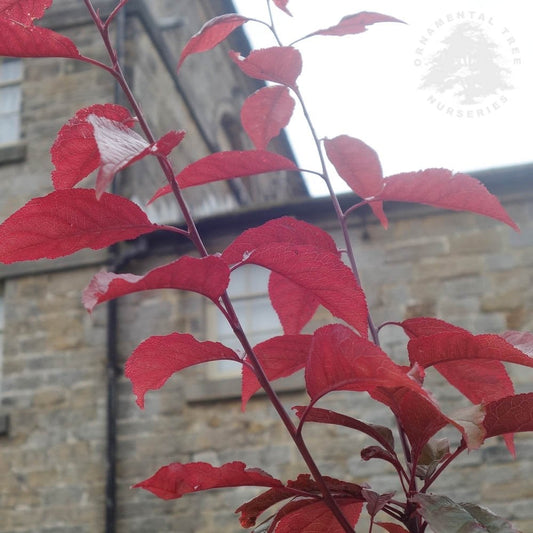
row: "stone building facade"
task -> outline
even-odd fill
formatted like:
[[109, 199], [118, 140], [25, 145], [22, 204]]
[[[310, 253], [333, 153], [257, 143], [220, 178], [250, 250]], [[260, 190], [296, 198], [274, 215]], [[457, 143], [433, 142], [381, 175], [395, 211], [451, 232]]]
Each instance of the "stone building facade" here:
[[[170, 462], [207, 461], [217, 465], [237, 459], [286, 480], [305, 470], [268, 402], [259, 394], [251, 400], [245, 413], [240, 411], [239, 380], [232, 368], [196, 366], [171, 378], [160, 391], [147, 393], [145, 410], [139, 410], [121, 368], [132, 350], [149, 335], [190, 332], [200, 339], [222, 339], [225, 334], [205, 300], [192, 294], [166, 290], [133, 294], [88, 315], [81, 304], [79, 295], [97, 269], [111, 266], [108, 252], [82, 252], [66, 259], [0, 267], [4, 311], [0, 459], [0, 533], [147, 533], [156, 532], [203, 533], [240, 531], [236, 515], [231, 512], [255, 492], [244, 488], [188, 496], [176, 501], [164, 501], [131, 486]], [[533, 166], [524, 166], [484, 172], [477, 175], [500, 200], [521, 227], [521, 234], [485, 217], [405, 205], [387, 206], [392, 226], [386, 232], [366, 213], [353, 215], [350, 227], [365, 290], [376, 323], [421, 315], [438, 317], [478, 333], [533, 329]], [[123, 31], [124, 51], [128, 74], [148, 116], [153, 117], [158, 134], [175, 127], [188, 129], [190, 141], [180, 146], [175, 159], [177, 169], [213, 151], [249, 146], [237, 127], [239, 103], [255, 86], [238, 75], [219, 49], [202, 62], [186, 64], [179, 79], [172, 74], [177, 54], [190, 34], [208, 18], [229, 8], [226, 1], [130, 1]], [[103, 73], [70, 61], [24, 59], [20, 139], [0, 146], [0, 212], [2, 219], [32, 197], [45, 194], [50, 188], [49, 146], [58, 129], [80, 107], [113, 100], [114, 84]], [[307, 198], [299, 177], [275, 176], [192, 190], [189, 198], [210, 252], [220, 251], [244, 228], [287, 214], [320, 225], [342, 243], [328, 200]], [[523, 532], [533, 531], [533, 445], [531, 435], [517, 435], [517, 460], [511, 458], [500, 439], [491, 439], [482, 450], [465, 455], [434, 488], [457, 500], [481, 502], [512, 521]], [[304, 435], [319, 465], [326, 474], [369, 483], [377, 490], [399, 490], [393, 472], [379, 462], [362, 463], [358, 452], [367, 442], [356, 434], [334, 427], [308, 426]], [[191, 251], [186, 243], [155, 235], [128, 246], [114, 266], [137, 274]], [[78, 2], [56, 0], [47, 23], [73, 38], [88, 55], [103, 59], [103, 49]], [[270, 334], [279, 327], [264, 310], [265, 278], [253, 271], [236, 298], [251, 306], [249, 316], [261, 316], [260, 324], [249, 323], [253, 335]], [[322, 404], [372, 423], [392, 425], [390, 412], [375, 406], [364, 394], [335, 394]], [[158, 184], [157, 168], [143, 163], [120, 177], [120, 192], [143, 203]], [[306, 402], [301, 375], [279, 383], [280, 397], [288, 407]], [[405, 357], [405, 338], [397, 328], [383, 328], [382, 347], [398, 361]], [[439, 400], [447, 406], [459, 405], [457, 397], [434, 376], [428, 376]], [[532, 372], [521, 368], [513, 372], [519, 392], [531, 390]], [[179, 223], [179, 216], [170, 204], [150, 213], [153, 219]], [[328, 319], [320, 310], [310, 328]], [[100, 2], [103, 13], [113, 3]], [[354, 200], [348, 195], [340, 199], [348, 205]], [[282, 142], [276, 149], [288, 151]]]

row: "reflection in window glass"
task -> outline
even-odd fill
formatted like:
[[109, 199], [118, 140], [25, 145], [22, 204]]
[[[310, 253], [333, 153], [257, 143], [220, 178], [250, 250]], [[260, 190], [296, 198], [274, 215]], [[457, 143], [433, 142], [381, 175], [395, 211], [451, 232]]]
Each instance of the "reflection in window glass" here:
[[20, 122], [22, 83], [22, 60], [15, 58], [7, 58], [0, 61], [0, 144], [14, 142], [20, 139]]

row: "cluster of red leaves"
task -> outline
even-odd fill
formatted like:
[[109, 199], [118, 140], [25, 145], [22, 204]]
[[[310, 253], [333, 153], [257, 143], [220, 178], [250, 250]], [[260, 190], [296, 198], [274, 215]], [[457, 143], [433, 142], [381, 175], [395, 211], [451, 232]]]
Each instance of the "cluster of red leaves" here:
[[[477, 449], [486, 438], [504, 434], [509, 450], [514, 454], [513, 433], [533, 430], [533, 394], [516, 394], [503, 362], [533, 367], [533, 334], [510, 332], [500, 335], [476, 335], [440, 320], [428, 318], [410, 319], [397, 324], [408, 336], [409, 366], [399, 366], [368, 337], [368, 312], [365, 295], [351, 269], [344, 264], [333, 240], [324, 230], [286, 216], [244, 232], [219, 254], [198, 258], [184, 257], [142, 275], [101, 272], [95, 275], [82, 295], [88, 312], [101, 303], [135, 292], [166, 288], [191, 291], [208, 298], [228, 317], [224, 296], [233, 270], [250, 263], [270, 270], [268, 292], [285, 333], [260, 343], [242, 357], [219, 342], [201, 341], [186, 333], [150, 337], [139, 345], [127, 362], [125, 370], [142, 409], [146, 392], [160, 388], [176, 371], [208, 361], [229, 360], [242, 364], [242, 409], [260, 387], [257, 364], [270, 382], [304, 370], [309, 405], [295, 407], [300, 429], [307, 422], [339, 425], [363, 432], [377, 443], [361, 451], [364, 460], [375, 458], [390, 462], [407, 482], [411, 478], [396, 454], [391, 430], [314, 406], [323, 396], [335, 391], [365, 392], [392, 410], [410, 445], [412, 473], [423, 474], [428, 484], [435, 466], [451, 455], [431, 440], [444, 426], [451, 425], [461, 433], [463, 448]], [[54, 192], [29, 202], [0, 225], [0, 261], [4, 263], [64, 256], [85, 248], [99, 249], [158, 230], [181, 231], [151, 223], [142, 209], [128, 199], [105, 192], [117, 172], [150, 154], [164, 159], [184, 138], [184, 131], [171, 131], [156, 142], [148, 142], [134, 130], [136, 119], [122, 106], [103, 104], [81, 109], [62, 127], [51, 150]], [[241, 120], [256, 149], [215, 153], [188, 165], [174, 177], [179, 189], [243, 176], [281, 170], [298, 170], [293, 161], [268, 151], [268, 143], [289, 123], [295, 104], [290, 92], [298, 93], [297, 81], [303, 65], [300, 53], [294, 46], [280, 46], [251, 52], [246, 58], [233, 51], [229, 56], [246, 75], [273, 83], [250, 96], [243, 105]], [[217, 468], [206, 463], [170, 464], [137, 485], [167, 499], [210, 489], [248, 485], [268, 487], [267, 491], [238, 508], [242, 527], [253, 527], [262, 512], [287, 500], [270, 519], [269, 532], [344, 532], [324, 498], [323, 488], [307, 474], [285, 483], [236, 461]], [[343, 135], [323, 141], [324, 151], [336, 170], [361, 200], [354, 208], [367, 203], [384, 226], [388, 223], [382, 207], [385, 201], [416, 202], [442, 208], [474, 212], [517, 226], [492, 194], [476, 179], [444, 169], [431, 169], [383, 177], [378, 155], [362, 141]], [[70, 39], [33, 24], [51, 4], [51, 0], [0, 0], [0, 32], [7, 37], [0, 44], [0, 56], [53, 56], [84, 60]], [[365, 503], [372, 518], [392, 501], [392, 494], [379, 495], [366, 487], [325, 477], [325, 486], [353, 528]], [[179, 60], [178, 69], [190, 55], [210, 50], [250, 19], [231, 13], [209, 21], [187, 44]], [[433, 367], [475, 406], [447, 415], [423, 386], [424, 368]], [[365, 12], [345, 17], [337, 24], [302, 37], [337, 36], [360, 33], [373, 23], [401, 21], [385, 15]], [[459, 528], [480, 524], [510, 528], [497, 517], [475, 506], [453, 504], [446, 520], [456, 520]], [[419, 514], [437, 529], [449, 501], [421, 494], [410, 501], [419, 506]], [[311, 334], [301, 334], [320, 304], [341, 322], [322, 327]], [[97, 171], [95, 189], [76, 187], [93, 171]], [[389, 533], [406, 533], [404, 527], [393, 523], [377, 523]], [[275, 7], [289, 15], [288, 0], [272, 0]], [[151, 201], [173, 190], [168, 184], [157, 191]]]

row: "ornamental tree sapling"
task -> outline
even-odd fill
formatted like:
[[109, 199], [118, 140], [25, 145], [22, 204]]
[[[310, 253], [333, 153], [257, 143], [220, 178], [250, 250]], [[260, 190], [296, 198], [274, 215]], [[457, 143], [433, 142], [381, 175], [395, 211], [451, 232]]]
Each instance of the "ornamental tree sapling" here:
[[[513, 433], [533, 430], [533, 393], [516, 394], [504, 362], [533, 368], [533, 334], [516, 332], [476, 335], [439, 319], [424, 317], [375, 325], [369, 312], [347, 226], [349, 214], [367, 205], [385, 228], [388, 224], [383, 202], [412, 202], [488, 216], [519, 230], [497, 199], [477, 180], [467, 175], [436, 168], [384, 177], [377, 153], [362, 141], [343, 134], [330, 139], [319, 139], [297, 84], [303, 61], [297, 43], [320, 36], [339, 37], [361, 33], [376, 23], [402, 23], [397, 19], [380, 13], [362, 12], [347, 16], [333, 26], [310, 33], [287, 45], [280, 41], [271, 14], [276, 8], [290, 17], [289, 0], [267, 0], [271, 20], [260, 21], [232, 13], [211, 19], [189, 40], [180, 57], [178, 70], [191, 54], [210, 51], [243, 24], [261, 24], [269, 29], [278, 45], [243, 55], [232, 51], [229, 58], [248, 76], [271, 83], [248, 97], [242, 108], [242, 124], [256, 149], [213, 153], [176, 172], [167, 156], [188, 137], [179, 129], [156, 139], [125, 78], [110, 39], [110, 26], [128, 0], [122, 0], [104, 21], [89, 0], [83, 0], [110, 57], [106, 64], [83, 55], [70, 39], [35, 24], [53, 0], [0, 0], [0, 55], [18, 57], [66, 57], [107, 71], [121, 86], [130, 108], [104, 103], [81, 109], [61, 128], [51, 150], [53, 193], [30, 201], [0, 225], [0, 261], [7, 263], [65, 256], [84, 248], [99, 249], [160, 230], [190, 240], [200, 257], [181, 257], [141, 275], [102, 272], [95, 274], [82, 295], [88, 312], [103, 302], [136, 292], [163, 288], [196, 292], [211, 301], [225, 318], [242, 346], [244, 356], [218, 342], [201, 341], [184, 332], [149, 337], [136, 348], [124, 367], [141, 409], [147, 392], [161, 388], [176, 371], [208, 361], [229, 360], [242, 364], [242, 409], [257, 390], [263, 389], [309, 470], [292, 480], [278, 480], [264, 471], [237, 461], [216, 467], [206, 463], [171, 463], [136, 485], [166, 500], [216, 488], [243, 486], [265, 487], [264, 492], [237, 508], [242, 528], [254, 528], [260, 519], [266, 532], [353, 532], [364, 506], [369, 516], [369, 531], [376, 527], [391, 533], [482, 531], [517, 532], [511, 524], [476, 504], [453, 502], [449, 497], [429, 493], [433, 484], [462, 452], [479, 448], [489, 437], [504, 436], [508, 449], [514, 455]], [[329, 234], [314, 225], [284, 216], [243, 232], [220, 253], [209, 255], [181, 193], [186, 187], [278, 170], [310, 172], [326, 182], [346, 247], [342, 253]], [[307, 447], [302, 431], [307, 423], [339, 425], [364, 434], [375, 443], [359, 451], [364, 461], [385, 460], [398, 474], [398, 493], [378, 494], [369, 486], [329, 477], [320, 470]], [[270, 270], [269, 296], [284, 332], [252, 347], [226, 291], [233, 272], [250, 263]], [[106, 192], [116, 173], [143, 158], [155, 157], [167, 182], [155, 192], [151, 201], [172, 193], [186, 219], [184, 228], [152, 223], [141, 207], [124, 197]], [[269, 151], [268, 144], [289, 122], [296, 104], [301, 106], [316, 145], [321, 167], [313, 170], [298, 169], [294, 161]], [[316, 406], [320, 399], [335, 391], [366, 392], [372, 399], [388, 407], [396, 419], [396, 428], [386, 428]], [[445, 414], [424, 384], [424, 370], [432, 366], [470, 402], [459, 416]], [[304, 369], [309, 402], [287, 411], [272, 388], [272, 382]], [[384, 327], [399, 327], [408, 335], [408, 361], [399, 366], [380, 346], [379, 332]], [[343, 212], [331, 185], [326, 158], [360, 199]], [[321, 304], [338, 320], [309, 334], [301, 333]], [[454, 450], [447, 441], [433, 437], [448, 425], [460, 434], [460, 442]], [[84, 188], [79, 183], [96, 170], [96, 187]], [[378, 521], [378, 513], [389, 521]]]

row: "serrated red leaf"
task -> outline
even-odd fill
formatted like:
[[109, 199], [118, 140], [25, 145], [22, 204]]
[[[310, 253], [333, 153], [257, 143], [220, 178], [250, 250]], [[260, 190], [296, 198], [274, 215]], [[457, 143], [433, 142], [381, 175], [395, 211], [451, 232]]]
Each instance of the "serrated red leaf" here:
[[376, 525], [378, 525], [390, 533], [410, 533], [406, 529], [399, 525], [392, 523], [379, 522], [375, 522]]
[[[466, 331], [451, 331], [413, 339], [408, 344], [409, 356], [412, 363], [416, 362], [425, 368], [435, 365], [439, 365], [450, 362], [450, 366], [457, 365], [459, 361], [464, 360], [472, 362], [477, 361], [481, 362], [485, 360], [492, 361], [499, 361], [517, 364], [533, 368], [533, 358], [516, 348], [499, 335], [490, 334], [474, 335]], [[490, 401], [497, 398], [487, 390], [487, 397], [478, 398], [477, 401]], [[476, 394], [478, 391], [470, 391], [470, 394]], [[497, 388], [497, 383], [492, 383], [492, 386]], [[499, 398], [508, 394], [500, 395]]]
[[363, 488], [361, 492], [367, 503], [367, 511], [371, 517], [375, 517], [376, 514], [381, 511], [386, 504], [390, 502], [393, 497], [395, 492], [380, 494], [367, 488]]
[[489, 403], [485, 406], [486, 414], [483, 424], [487, 433], [486, 438], [513, 433], [522, 432], [533, 431], [533, 393], [522, 394], [505, 397]]
[[292, 16], [292, 15], [288, 9], [287, 7], [289, 0], [273, 0], [274, 5], [284, 12], [290, 16]]
[[236, 509], [235, 513], [240, 513], [239, 521], [243, 528], [249, 528], [255, 526], [258, 517], [266, 510], [277, 503], [286, 499], [295, 496], [294, 491], [285, 487], [276, 487], [269, 490], [250, 500]]
[[484, 439], [486, 433], [482, 424], [485, 412], [482, 406], [473, 406], [448, 416], [442, 412], [436, 402], [425, 395], [406, 387], [390, 388], [382, 387], [373, 391], [371, 395], [376, 400], [388, 405], [399, 421], [411, 444], [413, 457], [418, 457], [426, 443], [441, 429], [449, 424], [453, 425], [461, 432], [469, 449], [476, 449], [480, 447]]
[[383, 201], [394, 201], [420, 203], [450, 210], [474, 212], [504, 222], [519, 232], [518, 226], [509, 216], [496, 197], [489, 192], [483, 184], [476, 179], [468, 175], [459, 173], [455, 174], [451, 171], [446, 169], [427, 169], [422, 171], [392, 175], [385, 179], [385, 185], [382, 191], [377, 195], [376, 200]]
[[0, 34], [2, 38], [0, 42], [0, 56], [23, 57], [63, 57], [77, 59], [81, 57], [79, 52], [73, 42], [66, 37], [46, 28], [35, 26], [34, 21], [41, 18], [46, 10], [51, 6], [53, 0], [0, 0]]
[[[346, 135], [341, 135], [335, 138], [324, 140], [324, 145], [328, 158], [334, 166], [338, 174], [359, 197], [366, 199], [372, 198], [380, 193], [384, 186], [382, 170], [378, 155], [373, 149], [360, 140]], [[368, 203], [376, 216], [385, 228], [389, 225], [380, 200]]]
[[268, 290], [272, 305], [276, 312], [282, 325], [285, 334], [298, 334], [311, 319], [321, 303], [313, 294], [297, 285], [279, 274], [272, 272], [269, 278]]
[[[214, 153], [199, 160], [185, 167], [175, 178], [181, 188], [184, 188], [206, 184], [211, 182], [264, 173], [285, 170], [298, 170], [294, 162], [284, 157], [274, 153], [262, 150], [250, 150], [248, 151], [230, 151]], [[150, 203], [162, 196], [171, 192], [171, 187], [167, 185], [159, 189], [150, 200]]]
[[368, 26], [376, 23], [387, 22], [392, 22], [405, 23], [402, 21], [390, 16], [372, 12], [360, 12], [360, 13], [344, 16], [338, 24], [328, 28], [316, 31], [307, 36], [308, 37], [316, 35], [333, 36], [343, 36], [353, 34], [358, 34], [366, 31]]
[[55, 189], [71, 188], [97, 168], [100, 167], [96, 181], [96, 193], [99, 198], [117, 173], [147, 155], [166, 155], [181, 142], [185, 135], [184, 131], [170, 131], [152, 145], [131, 129], [135, 122], [126, 108], [112, 104], [95, 105], [79, 110], [69, 122], [62, 127], [51, 150], [52, 161], [56, 167], [51, 176]]
[[[277, 520], [277, 524], [275, 530], [276, 533], [344, 533], [345, 529], [338, 522], [330, 509], [324, 502], [320, 501], [312, 503], [309, 499], [309, 504], [304, 506], [296, 506], [299, 507]], [[347, 520], [350, 525], [354, 528], [359, 518], [364, 503], [348, 498], [337, 498], [336, 501]]]
[[207, 51], [212, 49], [218, 45], [236, 29], [250, 19], [234, 13], [228, 13], [216, 17], [205, 23], [202, 27], [187, 43], [181, 54], [177, 69], [178, 71], [187, 57], [193, 54]]
[[[325, 252], [339, 255], [335, 242], [329, 234], [323, 230], [305, 222], [289, 217], [281, 217], [281, 218], [269, 221], [261, 226], [247, 230], [238, 237], [234, 241], [224, 252], [222, 257], [230, 264], [240, 262], [245, 254], [257, 247], [269, 243], [279, 242], [297, 244], [307, 244], [322, 248]], [[269, 295], [273, 306], [277, 313], [284, 330], [284, 334], [298, 334], [312, 317], [320, 302], [313, 294], [288, 280], [282, 276], [273, 272], [270, 276], [269, 283]]]
[[364, 337], [368, 335], [367, 308], [364, 293], [357, 283], [352, 271], [341, 260], [338, 256], [327, 252], [320, 248], [310, 245], [297, 245], [285, 243], [274, 243], [261, 246], [252, 251], [243, 259], [242, 264], [254, 264], [268, 269], [281, 275], [311, 294], [327, 309], [335, 316], [352, 326]]
[[193, 365], [218, 360], [241, 361], [234, 351], [220, 343], [208, 341], [197, 341], [191, 334], [173, 333], [169, 335], [149, 337], [138, 346], [131, 355], [125, 365], [125, 375], [132, 383], [133, 391], [137, 398], [137, 403], [141, 409], [144, 408], [144, 396], [147, 391], [161, 388], [168, 379], [175, 373]]
[[449, 331], [452, 332], [463, 332], [468, 333], [468, 331], [464, 329], [436, 318], [428, 317], [417, 317], [415, 318], [407, 319], [400, 323], [399, 324], [404, 330], [407, 335], [410, 339], [426, 336], [430, 336], [435, 334]]
[[[309, 353], [312, 337], [311, 335], [284, 335], [282, 336], [274, 337], [256, 345], [253, 349], [254, 353], [258, 359], [269, 381], [289, 376], [304, 368]], [[242, 381], [242, 406], [243, 412], [248, 401], [254, 393], [258, 391], [261, 387], [253, 371], [248, 366], [243, 366]]]
[[324, 139], [324, 145], [328, 158], [334, 166], [340, 176], [350, 187], [356, 194], [362, 198], [367, 199], [374, 197], [383, 189], [384, 185], [382, 170], [378, 155], [375, 151], [361, 140], [345, 135], [341, 135], [332, 139]]
[[260, 226], [246, 230], [227, 247], [222, 254], [222, 258], [229, 264], [235, 264], [241, 262], [243, 257], [255, 249], [265, 244], [284, 243], [299, 245], [312, 245], [322, 249], [326, 252], [340, 256], [334, 240], [327, 232], [311, 224], [291, 217], [286, 216], [271, 220]]
[[52, 162], [55, 167], [51, 177], [55, 188], [60, 189], [71, 188], [97, 168], [100, 164], [100, 156], [94, 135], [94, 128], [88, 121], [88, 116], [104, 117], [131, 128], [135, 122], [126, 108], [113, 104], [97, 104], [80, 110], [61, 128], [51, 150]]
[[290, 46], [284, 47], [277, 46], [269, 48], [254, 50], [245, 58], [236, 52], [230, 50], [230, 57], [245, 74], [253, 78], [283, 84], [295, 90], [297, 89], [296, 81], [300, 74], [302, 69], [302, 58], [300, 52], [295, 48]]
[[141, 235], [165, 228], [151, 223], [144, 212], [134, 203], [123, 197], [105, 193], [99, 201], [96, 197], [93, 189], [70, 189], [55, 191], [46, 196], [33, 199], [3, 222], [0, 226], [0, 262], [8, 264], [14, 262], [47, 258], [52, 259], [71, 254], [84, 248], [100, 249], [121, 241], [133, 239]]
[[[318, 484], [307, 474], [300, 474], [296, 480], [289, 480], [286, 487], [279, 487], [273, 488], [263, 493], [239, 507], [235, 513], [241, 513], [240, 522], [243, 527], [253, 527], [257, 520], [258, 516], [271, 506], [285, 499], [307, 493], [315, 498], [300, 499], [291, 501], [280, 510], [273, 519], [269, 530], [277, 531], [275, 526], [282, 518], [304, 506], [317, 502], [316, 497], [321, 495], [321, 490]], [[350, 498], [350, 501], [364, 502], [361, 492], [361, 486], [325, 476], [324, 481], [332, 494], [340, 502], [344, 498]]]
[[263, 87], [247, 98], [244, 103], [241, 110], [241, 120], [243, 127], [251, 139], [256, 149], [262, 150], [266, 148], [271, 139], [279, 135], [280, 131], [288, 124], [292, 115], [295, 105], [295, 103], [287, 87], [279, 85], [268, 87]]
[[100, 166], [96, 181], [96, 193], [98, 198], [104, 192], [117, 173], [148, 155], [168, 155], [173, 148], [178, 145], [185, 136], [185, 132], [170, 131], [157, 142], [150, 144], [142, 137], [130, 128], [119, 122], [93, 114], [88, 116], [87, 120], [93, 126], [94, 136], [100, 156]]
[[313, 402], [330, 392], [343, 390], [366, 391], [371, 394], [377, 387], [404, 387], [414, 390], [420, 395], [425, 394], [418, 384], [409, 378], [400, 366], [395, 363], [374, 343], [357, 335], [350, 329], [340, 324], [333, 324], [317, 329], [314, 334], [310, 353], [305, 372], [307, 390]]
[[99, 116], [92, 114], [87, 117], [87, 121], [93, 128], [94, 139], [95, 139], [100, 157], [99, 171], [96, 180], [96, 191], [97, 197], [100, 197], [110, 183], [117, 172], [143, 157], [148, 153], [149, 143], [142, 137], [130, 128], [119, 122], [109, 119], [104, 116]]
[[151, 477], [133, 486], [133, 488], [142, 488], [151, 492], [160, 498], [167, 500], [180, 498], [185, 494], [218, 488], [245, 486], [258, 486], [273, 487], [282, 486], [281, 482], [260, 469], [254, 468], [247, 468], [244, 463], [237, 461], [216, 467], [204, 462], [189, 463], [185, 464], [179, 463], [173, 463], [161, 468]]
[[141, 291], [166, 288], [185, 290], [199, 293], [216, 302], [227, 288], [229, 281], [229, 269], [226, 263], [218, 257], [214, 256], [199, 258], [185, 256], [169, 264], [154, 269], [143, 276], [131, 274], [118, 274], [103, 271], [96, 274], [83, 292], [82, 301], [86, 309], [91, 313], [96, 305], [127, 294]]
[[388, 450], [393, 451], [394, 447], [394, 442], [392, 432], [386, 427], [368, 424], [352, 417], [333, 411], [321, 408], [314, 408], [308, 409], [302, 406], [296, 406], [292, 408], [300, 420], [305, 415], [305, 421], [310, 422], [331, 424], [340, 425], [362, 432], [369, 436], [384, 446]]
[[[413, 339], [408, 343], [408, 348], [411, 362], [416, 362], [425, 368], [433, 365], [448, 382], [475, 404], [488, 402], [511, 395], [515, 392], [513, 384], [502, 361], [533, 367], [533, 359], [523, 353], [497, 335], [481, 335], [475, 336], [468, 332], [459, 328], [452, 329], [432, 335]], [[512, 435], [507, 435], [505, 439], [510, 452], [514, 455], [514, 445]]]

